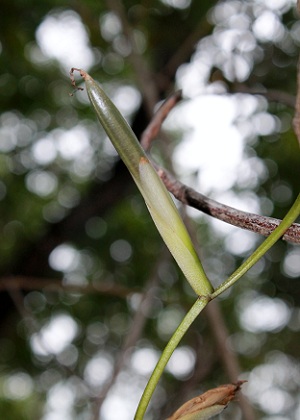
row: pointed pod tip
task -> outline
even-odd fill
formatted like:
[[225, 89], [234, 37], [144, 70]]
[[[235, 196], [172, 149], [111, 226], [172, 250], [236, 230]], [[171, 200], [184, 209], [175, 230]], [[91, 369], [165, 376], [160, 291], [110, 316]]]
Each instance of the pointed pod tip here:
[[73, 67], [72, 67], [70, 71], [70, 75], [72, 82], [74, 79], [74, 74], [73, 76], [74, 71], [77, 71], [81, 74], [79, 75], [85, 79], [88, 75], [89, 76], [87, 73], [87, 72], [82, 69], [77, 68]]
[[79, 72], [81, 77], [86, 81], [88, 80], [92, 80], [91, 76], [85, 71], [82, 69], [72, 67], [69, 73], [72, 85], [75, 89], [74, 92], [71, 93], [70, 92], [70, 96], [73, 96], [74, 93], [75, 92], [78, 90], [84, 90], [83, 88], [79, 87], [76, 86], [75, 78], [74, 76], [74, 72], [77, 71]]

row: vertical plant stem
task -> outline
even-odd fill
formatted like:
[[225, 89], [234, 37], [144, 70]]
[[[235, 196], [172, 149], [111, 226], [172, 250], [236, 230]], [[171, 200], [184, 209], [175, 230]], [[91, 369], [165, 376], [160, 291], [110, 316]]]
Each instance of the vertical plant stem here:
[[246, 273], [274, 244], [284, 233], [300, 214], [300, 193], [293, 205], [285, 217], [280, 224], [270, 235], [254, 252], [228, 279], [224, 282], [209, 296], [199, 297], [176, 330], [163, 352], [152, 374], [144, 391], [135, 415], [135, 420], [142, 420], [154, 391], [166, 365], [175, 349], [190, 326], [211, 299], [213, 299], [222, 293], [230, 287]]
[[154, 391], [161, 376], [172, 354], [178, 345], [184, 335], [194, 321], [210, 300], [210, 297], [199, 297], [184, 318], [178, 327], [165, 348], [152, 374], [144, 391], [137, 409], [134, 420], [142, 420]]
[[230, 287], [246, 273], [275, 243], [285, 232], [300, 214], [300, 194], [299, 194], [293, 205], [278, 227], [273, 231], [270, 235], [253, 253], [233, 274], [214, 291], [211, 295], [212, 299], [216, 297], [222, 293]]

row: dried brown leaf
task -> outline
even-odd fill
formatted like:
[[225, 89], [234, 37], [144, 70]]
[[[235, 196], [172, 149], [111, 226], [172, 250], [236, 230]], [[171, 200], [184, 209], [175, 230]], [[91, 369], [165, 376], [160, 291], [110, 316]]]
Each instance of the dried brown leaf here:
[[210, 390], [188, 401], [184, 404], [170, 417], [166, 420], [205, 420], [210, 418], [218, 414], [225, 409], [231, 400], [235, 397], [236, 393], [240, 390], [241, 386], [245, 381], [240, 381], [235, 384], [226, 384]]

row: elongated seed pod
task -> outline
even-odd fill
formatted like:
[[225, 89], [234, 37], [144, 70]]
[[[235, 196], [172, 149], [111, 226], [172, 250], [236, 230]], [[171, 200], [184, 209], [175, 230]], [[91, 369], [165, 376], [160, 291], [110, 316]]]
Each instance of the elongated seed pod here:
[[84, 78], [87, 92], [91, 102], [100, 122], [121, 158], [126, 165], [138, 187], [146, 203], [150, 213], [162, 237], [176, 261], [194, 290], [200, 296], [206, 296], [211, 293], [213, 289], [204, 271], [201, 263], [195, 251], [188, 233], [184, 225], [176, 207], [167, 190], [146, 155], [129, 125], [119, 111], [101, 88], [84, 70], [72, 69], [71, 74], [76, 70], [80, 71], [80, 75]]
[[153, 219], [158, 230], [188, 281], [197, 294], [209, 294], [211, 290], [209, 281], [202, 282], [202, 279], [207, 279], [199, 259], [196, 253], [188, 233], [176, 207], [170, 195], [148, 159], [141, 158], [139, 166], [140, 181], [142, 186], [142, 193], [149, 211]]

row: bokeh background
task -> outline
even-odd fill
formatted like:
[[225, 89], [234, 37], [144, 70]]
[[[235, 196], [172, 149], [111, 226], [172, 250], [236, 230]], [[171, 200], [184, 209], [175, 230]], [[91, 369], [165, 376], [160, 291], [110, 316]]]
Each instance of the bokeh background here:
[[[70, 67], [83, 68], [100, 82], [140, 137], [158, 104], [175, 90], [182, 89], [184, 99], [172, 110], [151, 150], [152, 157], [183, 182], [209, 197], [236, 208], [282, 219], [299, 192], [299, 146], [292, 127], [296, 91], [296, 72], [300, 40], [300, 23], [295, 0], [208, 1], [184, 0], [65, 1], [55, 0], [2, 0], [0, 26], [0, 416], [8, 420], [23, 419], [64, 420], [78, 419], [131, 420], [144, 387], [163, 348], [195, 297], [163, 244], [129, 175], [97, 122], [84, 91], [71, 97]], [[248, 381], [243, 387], [243, 394], [221, 415], [220, 419], [279, 420], [300, 418], [300, 340], [300, 247], [280, 240], [232, 289], [224, 294], [199, 317], [173, 355], [150, 406], [146, 419], [165, 419], [183, 402], [213, 387], [239, 379]], [[262, 242], [262, 237], [216, 220], [193, 209], [183, 208], [177, 203], [183, 212], [206, 271], [216, 287]]]

